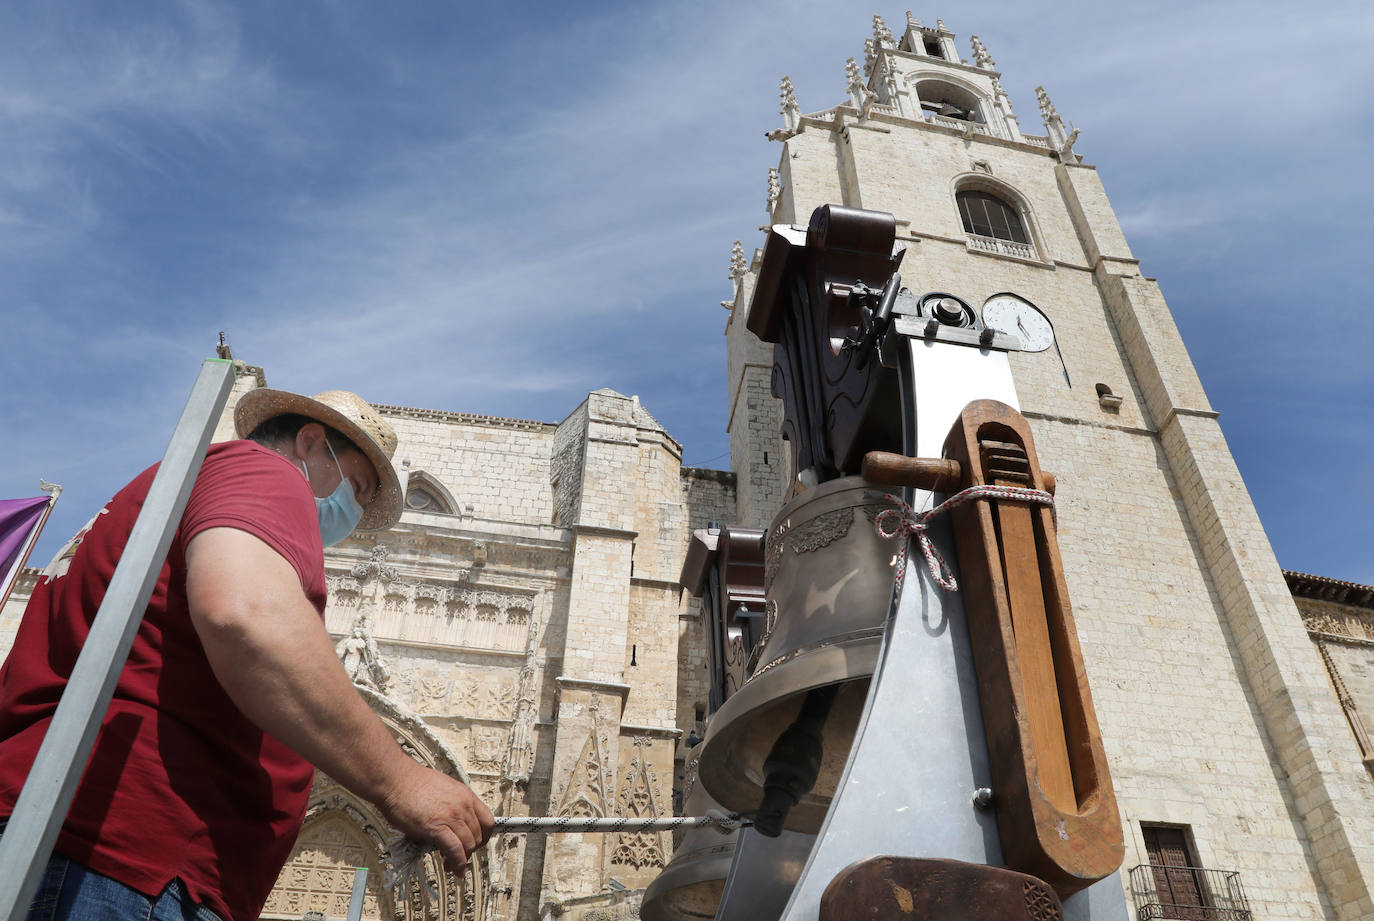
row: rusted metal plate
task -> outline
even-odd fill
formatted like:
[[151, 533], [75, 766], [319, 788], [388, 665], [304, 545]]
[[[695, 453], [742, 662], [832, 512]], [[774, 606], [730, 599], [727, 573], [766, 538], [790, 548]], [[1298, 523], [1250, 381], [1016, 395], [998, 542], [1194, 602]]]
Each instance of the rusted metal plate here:
[[1051, 886], [1035, 877], [1007, 869], [953, 860], [878, 856], [856, 862], [836, 876], [822, 895], [818, 921], [1063, 921], [1061, 903]]

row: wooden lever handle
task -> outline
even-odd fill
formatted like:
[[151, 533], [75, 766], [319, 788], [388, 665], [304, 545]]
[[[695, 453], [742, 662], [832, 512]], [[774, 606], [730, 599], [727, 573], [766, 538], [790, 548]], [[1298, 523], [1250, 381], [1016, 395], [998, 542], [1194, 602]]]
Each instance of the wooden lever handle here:
[[945, 459], [914, 458], [899, 454], [872, 450], [864, 456], [861, 469], [863, 478], [873, 484], [883, 486], [909, 486], [932, 491], [938, 485], [950, 490], [962, 483], [962, 469], [958, 461]]
[[[957, 460], [934, 458], [913, 458], [891, 452], [871, 451], [864, 456], [861, 469], [862, 477], [873, 485], [898, 487], [909, 486], [925, 490], [951, 492], [963, 484], [962, 466]], [[1053, 494], [1056, 486], [1054, 475], [1044, 471], [1043, 475], [1047, 491]]]

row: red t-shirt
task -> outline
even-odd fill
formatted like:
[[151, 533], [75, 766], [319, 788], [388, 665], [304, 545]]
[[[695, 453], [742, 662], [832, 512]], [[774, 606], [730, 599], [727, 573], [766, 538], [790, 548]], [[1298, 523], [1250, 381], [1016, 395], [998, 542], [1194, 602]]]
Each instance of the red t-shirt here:
[[[256, 919], [299, 833], [314, 769], [291, 749], [261, 731], [238, 710], [216, 680], [188, 615], [185, 551], [190, 539], [207, 528], [232, 527], [258, 536], [294, 566], [305, 594], [322, 615], [326, 599], [322, 549], [313, 494], [299, 469], [277, 453], [245, 440], [212, 445], [197, 479], [56, 847], [58, 852], [146, 894], [157, 895], [174, 876], [185, 881], [191, 897], [233, 921]], [[154, 466], [121, 490], [78, 536], [74, 554], [63, 552], [36, 587], [0, 676], [0, 816], [10, 814], [155, 474]]]

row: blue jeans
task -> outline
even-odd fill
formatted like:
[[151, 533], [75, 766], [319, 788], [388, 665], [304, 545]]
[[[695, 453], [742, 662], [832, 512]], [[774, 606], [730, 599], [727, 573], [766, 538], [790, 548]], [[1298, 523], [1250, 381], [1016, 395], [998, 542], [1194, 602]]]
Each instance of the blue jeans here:
[[158, 897], [149, 897], [115, 880], [97, 873], [63, 856], [53, 854], [27, 915], [27, 921], [220, 921], [217, 915], [209, 909], [192, 901], [180, 879], [173, 879]]
[[[115, 880], [95, 872], [55, 852], [50, 859], [30, 907], [26, 921], [221, 921], [218, 915], [209, 909], [192, 901], [180, 879], [174, 878], [157, 897], [150, 897]], [[0, 837], [8, 821], [0, 817]]]

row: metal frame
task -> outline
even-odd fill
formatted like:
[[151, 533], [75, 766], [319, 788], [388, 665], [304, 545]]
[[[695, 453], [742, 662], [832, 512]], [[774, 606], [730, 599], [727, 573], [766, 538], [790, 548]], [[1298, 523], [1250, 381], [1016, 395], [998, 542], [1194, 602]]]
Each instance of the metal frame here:
[[355, 868], [349, 907], [347, 915], [347, 921], [361, 921], [368, 874], [368, 869], [364, 867]]
[[14, 921], [26, 915], [91, 752], [94, 742], [218, 421], [235, 379], [232, 361], [208, 358], [203, 364], [89, 632], [0, 842], [0, 917]]

